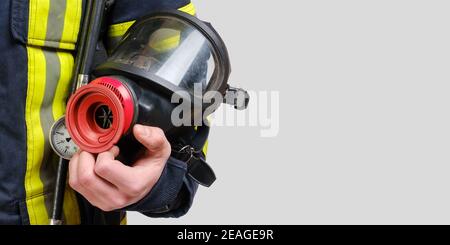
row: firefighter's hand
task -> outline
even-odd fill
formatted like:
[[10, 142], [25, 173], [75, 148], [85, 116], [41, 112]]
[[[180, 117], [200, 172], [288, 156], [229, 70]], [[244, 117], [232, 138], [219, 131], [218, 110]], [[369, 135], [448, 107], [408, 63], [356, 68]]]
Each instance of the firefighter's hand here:
[[115, 146], [108, 151], [100, 154], [96, 156], [87, 152], [80, 152], [73, 156], [69, 166], [69, 183], [71, 187], [82, 195], [93, 205], [105, 211], [110, 211], [120, 209], [135, 203], [142, 199], [149, 193], [160, 177], [171, 152], [171, 147], [162, 130], [158, 128], [137, 125], [133, 128], [133, 132], [137, 140], [141, 142], [147, 149], [146, 154], [131, 167], [125, 165], [115, 159], [119, 153], [119, 148]]

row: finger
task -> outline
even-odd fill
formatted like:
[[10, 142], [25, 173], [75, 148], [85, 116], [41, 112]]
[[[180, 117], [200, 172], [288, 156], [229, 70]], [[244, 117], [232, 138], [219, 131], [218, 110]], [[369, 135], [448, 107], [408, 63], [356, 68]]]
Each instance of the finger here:
[[140, 125], [134, 125], [133, 132], [135, 137], [140, 143], [146, 147], [149, 152], [156, 157], [157, 156], [166, 154], [170, 154], [170, 145], [165, 136], [164, 132], [159, 128]]
[[111, 161], [99, 161], [96, 163], [94, 171], [99, 176], [115, 186], [122, 192], [126, 192], [133, 188], [139, 180], [139, 173], [133, 168], [125, 165], [119, 161], [115, 160]]
[[96, 162], [109, 161], [114, 161], [115, 158], [119, 155], [120, 151], [120, 150], [117, 146], [113, 146], [111, 149], [105, 152], [101, 153], [97, 156], [97, 158]]
[[73, 189], [82, 195], [94, 205], [98, 204], [94, 202], [97, 201], [94, 199], [95, 195], [86, 189], [81, 183], [81, 182], [78, 177], [78, 171], [80, 156], [81, 152], [77, 152], [72, 158], [69, 163], [69, 183], [72, 188]]
[[69, 163], [69, 185], [75, 190], [77, 190], [79, 187], [79, 182], [77, 176], [77, 172], [79, 156], [79, 152], [77, 152], [72, 158]]
[[108, 151], [98, 155], [94, 170], [97, 175], [109, 182], [115, 186], [120, 189], [126, 189], [130, 186], [130, 182], [135, 181], [136, 179], [133, 172], [132, 168], [125, 165], [120, 162], [115, 160], [119, 153], [119, 149], [116, 145]]
[[111, 184], [107, 182], [95, 174], [94, 168], [95, 166], [95, 157], [91, 154], [86, 152], [82, 152], [79, 157], [77, 173], [78, 180], [82, 187], [82, 193], [91, 203], [95, 203], [105, 205], [110, 205], [109, 202], [114, 204], [115, 198], [118, 198], [119, 194], [118, 190]]

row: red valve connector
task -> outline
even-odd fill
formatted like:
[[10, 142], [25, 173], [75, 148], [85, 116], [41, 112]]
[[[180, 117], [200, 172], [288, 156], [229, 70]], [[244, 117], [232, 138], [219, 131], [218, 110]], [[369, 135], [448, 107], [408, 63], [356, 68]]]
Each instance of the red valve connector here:
[[118, 143], [122, 136], [130, 129], [133, 119], [135, 113], [133, 96], [125, 85], [118, 78], [112, 77], [100, 77], [89, 84], [79, 89], [70, 99], [67, 106], [66, 117], [66, 123], [69, 133], [76, 144], [84, 151], [92, 153], [98, 153], [105, 152]]

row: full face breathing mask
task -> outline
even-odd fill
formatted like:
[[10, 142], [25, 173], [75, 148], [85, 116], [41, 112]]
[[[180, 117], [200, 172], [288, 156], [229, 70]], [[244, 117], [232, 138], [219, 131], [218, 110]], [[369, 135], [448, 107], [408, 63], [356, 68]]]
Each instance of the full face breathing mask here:
[[247, 108], [248, 94], [243, 90], [230, 87], [228, 83], [230, 72], [230, 61], [226, 47], [222, 39], [210, 24], [203, 22], [197, 18], [179, 11], [165, 11], [156, 13], [135, 22], [124, 36], [107, 61], [96, 68], [93, 72], [95, 79], [88, 84], [78, 89], [71, 97], [67, 106], [66, 123], [70, 136], [79, 148], [87, 152], [96, 153], [107, 151], [114, 145], [119, 145], [126, 161], [131, 162], [143, 147], [136, 142], [131, 131], [135, 123], [162, 128], [169, 141], [176, 139], [183, 127], [173, 122], [173, 112], [180, 103], [172, 103], [175, 94], [179, 97], [178, 102], [189, 102], [190, 108], [188, 112], [192, 122], [199, 119], [203, 119], [213, 112], [223, 103], [228, 103], [239, 109]]

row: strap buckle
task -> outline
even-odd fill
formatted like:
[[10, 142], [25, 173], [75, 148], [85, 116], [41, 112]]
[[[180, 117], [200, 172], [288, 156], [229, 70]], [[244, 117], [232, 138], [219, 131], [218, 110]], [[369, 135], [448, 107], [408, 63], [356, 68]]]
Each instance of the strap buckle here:
[[249, 102], [250, 98], [249, 94], [246, 90], [229, 86], [224, 97], [224, 103], [227, 104], [234, 106], [235, 109], [239, 110], [243, 110], [247, 109]]
[[189, 145], [179, 147], [172, 147], [172, 156], [177, 159], [186, 162], [187, 166], [187, 172], [190, 177], [196, 182], [201, 185], [206, 187], [210, 187], [216, 180], [216, 176], [213, 170], [207, 162], [203, 159], [201, 150], [197, 150], [193, 147]]

